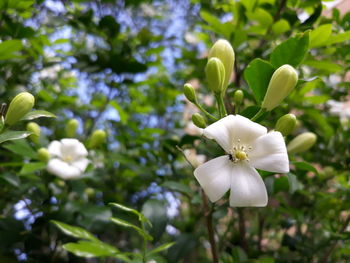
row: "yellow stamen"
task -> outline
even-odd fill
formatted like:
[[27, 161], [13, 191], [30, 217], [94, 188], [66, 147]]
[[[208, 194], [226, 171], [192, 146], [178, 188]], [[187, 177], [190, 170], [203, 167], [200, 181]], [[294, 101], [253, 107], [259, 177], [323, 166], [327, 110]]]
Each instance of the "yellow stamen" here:
[[235, 157], [240, 160], [244, 160], [247, 159], [247, 154], [243, 151], [239, 151], [241, 150], [235, 152]]

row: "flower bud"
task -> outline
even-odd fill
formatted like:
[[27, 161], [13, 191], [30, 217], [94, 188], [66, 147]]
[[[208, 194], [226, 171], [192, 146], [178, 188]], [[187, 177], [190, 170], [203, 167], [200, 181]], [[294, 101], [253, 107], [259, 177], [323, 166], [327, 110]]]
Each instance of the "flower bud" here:
[[33, 122], [29, 122], [26, 127], [26, 130], [33, 133], [28, 137], [35, 143], [38, 145], [41, 132], [41, 128], [40, 127], [37, 123]]
[[17, 122], [23, 117], [30, 111], [31, 111], [34, 105], [35, 101], [35, 99], [33, 95], [27, 92], [22, 92], [17, 95], [11, 102], [5, 117], [5, 124], [9, 125], [13, 125]]
[[242, 90], [237, 90], [234, 94], [234, 102], [236, 105], [236, 106], [241, 104], [242, 103], [244, 98], [244, 94]]
[[317, 135], [311, 132], [306, 132], [301, 134], [296, 137], [288, 144], [287, 149], [289, 154], [295, 153], [299, 153], [304, 152], [312, 147], [315, 143], [317, 139]]
[[79, 123], [76, 119], [70, 119], [67, 123], [66, 127], [65, 128], [66, 136], [69, 137], [75, 137], [76, 133]]
[[217, 41], [216, 42], [210, 50], [209, 52], [208, 59], [215, 57], [219, 59], [223, 63], [225, 70], [225, 75], [223, 85], [223, 93], [225, 92], [229, 83], [233, 70], [234, 65], [235, 57], [234, 51], [230, 43], [226, 40], [221, 39]]
[[210, 89], [216, 94], [221, 94], [223, 90], [223, 85], [225, 78], [225, 69], [223, 63], [217, 58], [210, 58], [208, 62], [205, 70]]
[[202, 129], [206, 128], [206, 122], [204, 118], [201, 114], [197, 113], [196, 113], [192, 115], [192, 122], [199, 128], [204, 128]]
[[288, 65], [283, 65], [276, 70], [273, 74], [269, 83], [268, 88], [261, 106], [268, 111], [270, 111], [279, 105], [288, 95], [296, 85], [298, 80], [298, 76], [296, 70], [292, 66]]
[[187, 82], [184, 86], [184, 94], [187, 99], [191, 102], [195, 103], [197, 99], [196, 98], [196, 94], [194, 89], [192, 85], [188, 83]]
[[107, 136], [105, 131], [101, 130], [95, 130], [91, 136], [90, 140], [89, 145], [91, 148], [94, 148], [104, 143], [105, 143], [106, 139]]
[[38, 159], [43, 162], [45, 162], [45, 163], [49, 161], [50, 157], [50, 155], [49, 151], [45, 148], [40, 148], [37, 152]]
[[286, 136], [293, 132], [296, 126], [297, 120], [294, 114], [286, 114], [278, 119], [277, 124], [276, 122], [275, 130], [281, 132], [283, 136]]
[[95, 190], [92, 188], [89, 187], [85, 189], [84, 192], [89, 198], [90, 198], [94, 197], [95, 193]]

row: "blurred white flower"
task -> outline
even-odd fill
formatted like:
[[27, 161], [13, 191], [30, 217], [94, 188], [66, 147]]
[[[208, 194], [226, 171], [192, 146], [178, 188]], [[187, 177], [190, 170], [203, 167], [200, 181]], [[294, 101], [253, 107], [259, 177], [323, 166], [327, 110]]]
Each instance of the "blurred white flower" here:
[[81, 176], [85, 170], [89, 162], [89, 161], [86, 157], [88, 153], [85, 147], [81, 142], [76, 139], [63, 139], [59, 141], [53, 141], [49, 144], [48, 148], [51, 158], [48, 163], [47, 170], [51, 173], [63, 179], [71, 179], [76, 178]]
[[327, 103], [327, 104], [330, 108], [329, 112], [334, 115], [336, 115], [340, 117], [341, 121], [348, 121], [346, 120], [350, 119], [350, 101], [345, 102], [341, 102], [333, 100], [329, 100]]
[[218, 201], [230, 188], [230, 205], [238, 207], [247, 206], [254, 206], [259, 207], [266, 206], [268, 201], [267, 192], [264, 182], [255, 168], [267, 171], [279, 173], [284, 173], [289, 172], [289, 162], [285, 143], [283, 137], [280, 132], [273, 131], [268, 133], [266, 128], [242, 116], [236, 115], [230, 115], [204, 128], [204, 135], [210, 139], [214, 139], [223, 148], [227, 154], [209, 161], [195, 169], [194, 174], [196, 178], [212, 202]]

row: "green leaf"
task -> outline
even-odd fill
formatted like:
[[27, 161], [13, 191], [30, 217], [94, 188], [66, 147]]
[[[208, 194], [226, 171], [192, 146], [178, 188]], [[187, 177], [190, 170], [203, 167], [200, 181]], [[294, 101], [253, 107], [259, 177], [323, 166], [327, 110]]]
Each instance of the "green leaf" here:
[[172, 242], [170, 243], [166, 243], [152, 250], [148, 253], [148, 256], [154, 254], [156, 254], [168, 249], [173, 246], [176, 242]]
[[144, 239], [152, 241], [151, 240], [153, 239], [150, 235], [140, 228], [124, 220], [118, 218], [112, 217], [111, 220], [114, 223], [123, 227], [130, 228], [131, 228], [137, 231]]
[[332, 24], [325, 24], [315, 29], [310, 32], [310, 48], [319, 47], [324, 45], [330, 37], [332, 32]]
[[114, 247], [102, 242], [80, 241], [77, 243], [68, 243], [64, 245], [63, 246], [64, 249], [76, 255], [76, 256], [88, 258], [95, 257], [100, 257], [115, 256], [120, 251], [115, 248]]
[[7, 40], [0, 43], [0, 60], [4, 60], [14, 58], [15, 58], [18, 56], [14, 53], [21, 50], [23, 46], [21, 40]]
[[56, 118], [56, 114], [55, 116], [54, 114], [47, 111], [41, 110], [35, 110], [37, 111], [32, 111], [26, 114], [21, 120], [31, 120], [42, 117], [55, 118]]
[[204, 21], [208, 23], [211, 28], [208, 28], [215, 32], [217, 32], [221, 34], [226, 38], [229, 39], [231, 34], [233, 31], [234, 27], [232, 27], [232, 24], [223, 24], [217, 17], [206, 11], [202, 11], [201, 10], [200, 15]]
[[0, 144], [6, 141], [22, 139], [27, 137], [33, 133], [26, 131], [7, 131], [1, 134], [0, 135]]
[[329, 45], [340, 43], [346, 41], [350, 39], [350, 31], [348, 31], [334, 35], [331, 36], [324, 44], [324, 46]]
[[303, 189], [303, 184], [299, 182], [296, 176], [297, 175], [291, 174], [293, 173], [288, 173], [289, 189], [289, 193], [293, 194], [295, 191]]
[[126, 124], [128, 120], [129, 116], [127, 112], [123, 110], [121, 106], [115, 101], [111, 101], [110, 104], [116, 111], [117, 109], [118, 115], [119, 113], [120, 121], [124, 124]]
[[335, 63], [328, 61], [306, 60], [303, 64], [307, 65], [314, 68], [325, 71], [331, 73], [336, 73], [341, 71], [345, 68]]
[[292, 162], [292, 163], [295, 167], [299, 169], [308, 171], [313, 172], [316, 174], [318, 174], [318, 172], [316, 168], [310, 164], [306, 162]]
[[291, 28], [289, 23], [288, 21], [284, 19], [280, 19], [272, 25], [272, 30], [275, 36], [276, 35], [280, 35], [286, 32]]
[[296, 35], [296, 36], [289, 39], [283, 42], [274, 49], [271, 54], [270, 60], [274, 67], [277, 68], [285, 64], [288, 64], [294, 67], [296, 67], [301, 63], [305, 56], [308, 50], [309, 44], [309, 31], [304, 32], [306, 33]]
[[64, 234], [77, 238], [85, 239], [93, 241], [98, 241], [98, 239], [94, 237], [94, 235], [84, 229], [80, 227], [69, 225], [59, 221], [53, 220], [50, 221], [55, 224]]
[[37, 158], [37, 154], [35, 150], [31, 147], [27, 141], [22, 139], [23, 140], [18, 140], [7, 143], [2, 146], [7, 149], [16, 154], [23, 156], [23, 157], [32, 158], [34, 159]]
[[124, 211], [132, 213], [138, 216], [139, 221], [145, 223], [149, 224], [151, 225], [150, 221], [141, 213], [136, 210], [122, 205], [117, 203], [110, 203], [108, 204], [114, 207], [118, 208]]
[[246, 68], [244, 72], [244, 77], [249, 86], [253, 92], [255, 98], [258, 102], [262, 102], [269, 84], [269, 82], [274, 71], [274, 67], [267, 61], [257, 58], [250, 62]]
[[30, 163], [25, 163], [20, 171], [20, 175], [28, 174], [45, 169], [47, 164], [42, 162], [34, 162]]
[[277, 178], [274, 178], [274, 183], [273, 185], [274, 193], [277, 193], [281, 191], [281, 192], [285, 192], [289, 190], [289, 181], [287, 176], [283, 175]]
[[164, 232], [165, 232], [168, 221], [167, 212], [167, 203], [161, 200], [151, 199], [150, 199], [144, 203], [142, 208], [142, 212], [151, 222], [153, 227], [151, 228], [146, 228], [156, 241], [160, 239]]

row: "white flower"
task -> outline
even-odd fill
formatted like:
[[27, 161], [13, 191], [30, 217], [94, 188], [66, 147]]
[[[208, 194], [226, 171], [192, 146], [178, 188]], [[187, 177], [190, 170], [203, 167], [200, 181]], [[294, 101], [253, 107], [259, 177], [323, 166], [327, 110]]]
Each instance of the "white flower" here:
[[346, 120], [350, 119], [350, 101], [342, 102], [337, 101], [333, 100], [329, 100], [327, 103], [327, 104], [330, 108], [329, 112], [334, 115], [338, 115], [342, 121], [346, 121]]
[[76, 178], [81, 176], [85, 170], [89, 162], [89, 161], [86, 157], [88, 153], [84, 145], [76, 139], [63, 139], [60, 141], [53, 141], [49, 144], [48, 148], [51, 158], [48, 163], [47, 170], [51, 173], [58, 176], [63, 179], [71, 179]]
[[266, 206], [268, 200], [266, 188], [264, 182], [255, 168], [267, 171], [279, 173], [284, 173], [289, 172], [289, 162], [285, 143], [283, 137], [280, 132], [274, 131], [268, 133], [266, 128], [242, 116], [236, 115], [230, 115], [204, 128], [204, 135], [210, 139], [215, 139], [218, 144], [224, 149], [227, 154], [209, 161], [195, 169], [194, 174], [196, 178], [212, 202], [218, 201], [230, 188], [230, 205], [238, 207], [247, 206], [254, 206], [259, 207]]

